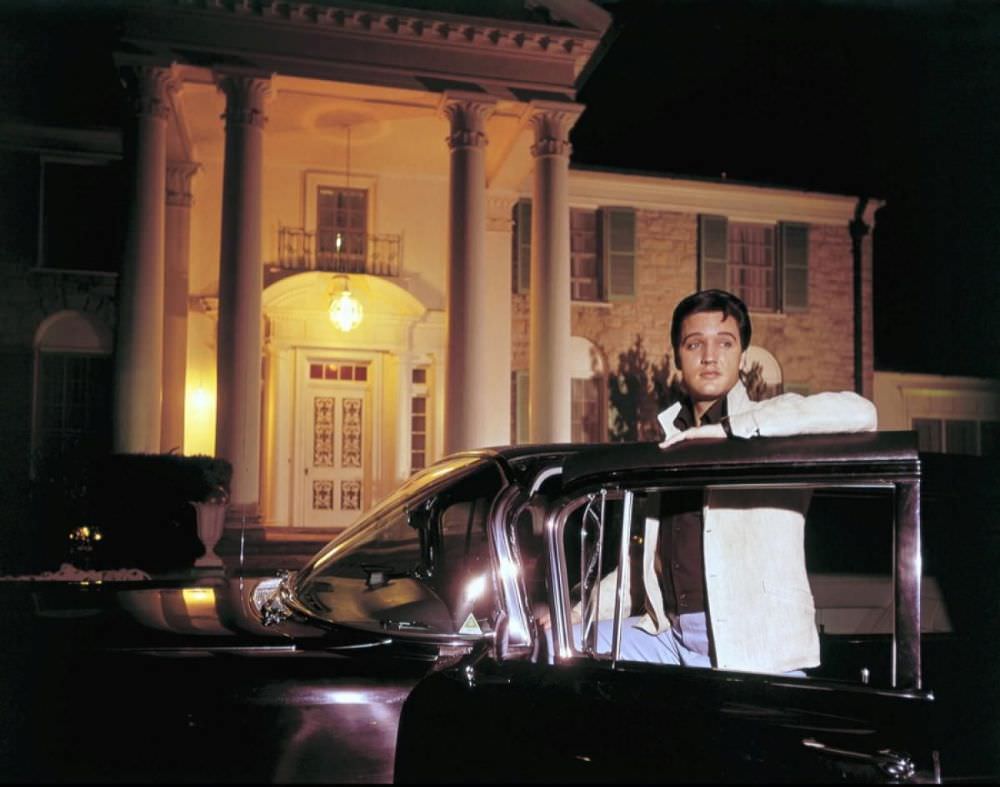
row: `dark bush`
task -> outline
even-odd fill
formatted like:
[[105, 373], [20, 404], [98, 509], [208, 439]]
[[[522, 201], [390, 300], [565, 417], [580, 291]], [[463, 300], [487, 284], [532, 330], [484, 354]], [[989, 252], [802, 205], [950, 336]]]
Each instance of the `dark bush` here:
[[189, 503], [216, 498], [228, 490], [232, 472], [231, 465], [225, 460], [204, 456], [124, 454], [110, 456], [96, 466], [86, 497], [86, 523], [101, 530], [102, 540], [94, 552], [94, 565], [105, 567], [135, 567], [154, 572], [188, 568], [205, 551], [197, 535], [195, 510]]

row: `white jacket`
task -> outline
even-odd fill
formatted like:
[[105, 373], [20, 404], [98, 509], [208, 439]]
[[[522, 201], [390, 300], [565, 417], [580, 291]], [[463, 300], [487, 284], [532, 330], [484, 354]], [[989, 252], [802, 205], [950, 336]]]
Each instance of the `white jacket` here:
[[[819, 647], [813, 600], [806, 571], [804, 551], [804, 520], [811, 493], [804, 490], [712, 490], [705, 495], [703, 512], [706, 595], [717, 668], [745, 671], [779, 673], [819, 665]], [[824, 393], [806, 397], [791, 393], [759, 402], [752, 402], [740, 382], [727, 394], [727, 410], [733, 436], [742, 438], [873, 431], [878, 423], [873, 403], [852, 392]], [[654, 516], [646, 519], [642, 575], [647, 587], [660, 587], [654, 566], [660, 522]], [[671, 626], [662, 606], [661, 592], [646, 593], [654, 607], [636, 625], [650, 633], [660, 634]], [[681, 406], [677, 403], [658, 417], [668, 437], [680, 431], [672, 424]], [[617, 572], [604, 579], [613, 587]], [[600, 594], [613, 599], [614, 591]]]

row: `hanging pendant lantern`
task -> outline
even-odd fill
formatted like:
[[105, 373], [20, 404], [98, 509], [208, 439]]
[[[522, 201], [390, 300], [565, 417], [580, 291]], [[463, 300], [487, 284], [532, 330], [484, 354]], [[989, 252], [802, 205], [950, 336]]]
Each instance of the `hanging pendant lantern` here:
[[344, 286], [340, 293], [332, 296], [329, 307], [329, 318], [332, 324], [340, 330], [346, 333], [356, 328], [363, 320], [364, 312], [362, 304], [354, 297], [349, 288], [348, 278], [342, 275], [333, 277], [333, 281], [343, 278]]

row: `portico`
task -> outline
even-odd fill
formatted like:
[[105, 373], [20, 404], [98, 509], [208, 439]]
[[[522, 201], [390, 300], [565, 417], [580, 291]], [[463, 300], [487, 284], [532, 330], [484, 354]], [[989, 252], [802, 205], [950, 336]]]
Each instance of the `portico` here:
[[[534, 196], [536, 258], [532, 265], [532, 440], [570, 439], [569, 368], [569, 267], [568, 134], [582, 107], [573, 103], [573, 85], [609, 21], [590, 7], [575, 26], [554, 29], [526, 23], [445, 25], [439, 19], [346, 13], [339, 17], [247, 18], [221, 6], [204, 10], [217, 22], [213, 33], [157, 6], [134, 12], [124, 39], [143, 43], [143, 61], [122, 52], [118, 63], [140, 75], [150, 109], [139, 115], [134, 189], [141, 197], [129, 219], [130, 261], [138, 286], [123, 276], [121, 350], [116, 357], [116, 446], [119, 451], [209, 453], [233, 462], [230, 514], [244, 521], [299, 526], [348, 524], [346, 511], [366, 509], [414, 470], [448, 452], [511, 442], [510, 213], [519, 194]], [[345, 279], [364, 310], [362, 325], [348, 334], [331, 324], [327, 314], [335, 275]], [[254, 59], [236, 67], [215, 51], [220, 32], [252, 47]], [[344, 440], [348, 433], [358, 438], [359, 451], [347, 458]], [[426, 48], [418, 31], [434, 28], [435, 48]], [[446, 66], [452, 80], [434, 80], [423, 75]], [[364, 66], [350, 60], [360, 43], [366, 45]]]

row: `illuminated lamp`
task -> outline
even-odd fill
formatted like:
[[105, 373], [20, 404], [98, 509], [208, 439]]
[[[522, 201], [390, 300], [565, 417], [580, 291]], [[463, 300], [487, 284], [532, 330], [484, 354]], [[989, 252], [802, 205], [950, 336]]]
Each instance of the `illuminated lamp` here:
[[[351, 331], [361, 323], [364, 315], [363, 306], [352, 294], [349, 288], [348, 276], [338, 275], [333, 277], [331, 284], [331, 299], [328, 312], [331, 323], [340, 330], [346, 333]], [[343, 279], [343, 288], [338, 295], [334, 293], [334, 283], [339, 279]]]

